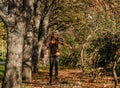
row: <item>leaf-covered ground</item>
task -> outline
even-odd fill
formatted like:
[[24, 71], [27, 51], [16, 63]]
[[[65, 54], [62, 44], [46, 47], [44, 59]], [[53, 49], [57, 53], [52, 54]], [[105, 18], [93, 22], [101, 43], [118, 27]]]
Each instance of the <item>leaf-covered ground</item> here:
[[[49, 70], [40, 70], [39, 73], [33, 74], [33, 79], [31, 83], [23, 83], [22, 88], [114, 88], [114, 81], [112, 76], [111, 75], [105, 76], [97, 76], [96, 78], [95, 74], [99, 75], [99, 73], [89, 72], [84, 73], [80, 70], [76, 69], [71, 70], [71, 69], [66, 70], [64, 69], [65, 70], [60, 70], [59, 73], [59, 79], [57, 82], [53, 77], [53, 83], [51, 84], [49, 84]], [[120, 88], [120, 77], [118, 77], [119, 83], [119, 88]]]

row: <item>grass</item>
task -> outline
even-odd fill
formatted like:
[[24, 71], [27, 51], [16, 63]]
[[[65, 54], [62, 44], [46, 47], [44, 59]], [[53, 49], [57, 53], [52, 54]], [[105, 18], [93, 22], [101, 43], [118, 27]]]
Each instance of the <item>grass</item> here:
[[[5, 65], [4, 64], [0, 64], [0, 80], [2, 80], [4, 75]], [[4, 57], [0, 56], [0, 60], [1, 62], [5, 62], [6, 58], [4, 55]]]
[[0, 61], [5, 61], [6, 59], [5, 55], [4, 57], [0, 56]]
[[0, 65], [0, 80], [3, 78], [4, 74], [5, 66], [4, 65]]

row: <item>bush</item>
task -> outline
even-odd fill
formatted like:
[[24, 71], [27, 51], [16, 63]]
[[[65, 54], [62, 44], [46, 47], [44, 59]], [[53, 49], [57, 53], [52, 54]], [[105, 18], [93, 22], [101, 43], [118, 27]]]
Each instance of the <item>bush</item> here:
[[98, 35], [97, 38], [93, 39], [90, 44], [87, 50], [88, 56], [89, 58], [91, 54], [92, 56], [92, 53], [96, 53], [97, 54], [93, 57], [95, 58], [91, 58], [93, 59], [91, 60], [95, 62], [90, 63], [95, 65], [95, 67], [99, 67], [112, 68], [107, 66], [112, 66], [110, 65], [114, 60], [115, 53], [119, 48], [120, 50], [120, 37], [119, 33], [112, 34], [112, 33], [105, 31], [101, 33], [101, 35]]

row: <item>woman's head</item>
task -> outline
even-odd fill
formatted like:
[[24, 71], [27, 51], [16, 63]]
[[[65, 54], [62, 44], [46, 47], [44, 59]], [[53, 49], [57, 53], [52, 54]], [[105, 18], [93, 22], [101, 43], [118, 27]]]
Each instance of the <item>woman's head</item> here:
[[55, 39], [59, 37], [58, 36], [57, 32], [52, 32], [51, 39]]

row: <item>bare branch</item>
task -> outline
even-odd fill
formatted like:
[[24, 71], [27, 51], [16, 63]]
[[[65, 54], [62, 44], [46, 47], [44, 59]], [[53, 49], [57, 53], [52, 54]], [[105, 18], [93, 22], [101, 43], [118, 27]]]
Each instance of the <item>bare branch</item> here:
[[4, 13], [4, 12], [0, 10], [0, 16], [4, 22], [7, 22], [8, 20], [8, 15]]
[[57, 0], [52, 0], [52, 1], [49, 7], [49, 11], [53, 10], [53, 9], [56, 4]]
[[46, 0], [44, 9], [45, 13], [45, 15], [50, 13], [50, 11], [51, 13], [56, 4], [57, 0], [52, 0], [50, 4], [51, 5], [48, 5], [48, 1]]

